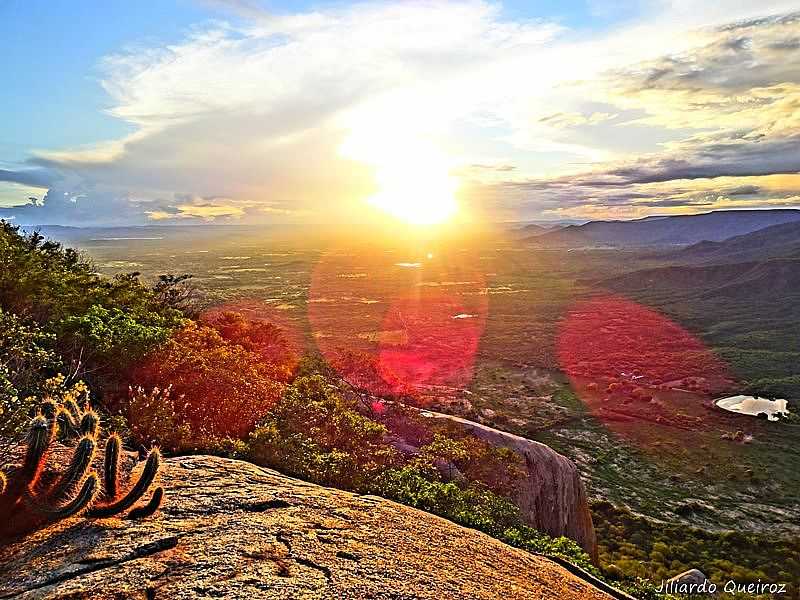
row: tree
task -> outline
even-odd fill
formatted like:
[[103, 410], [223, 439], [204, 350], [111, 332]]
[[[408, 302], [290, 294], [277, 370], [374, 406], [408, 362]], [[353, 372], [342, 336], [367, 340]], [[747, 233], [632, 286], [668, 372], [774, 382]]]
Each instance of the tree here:
[[[211, 440], [227, 436], [239, 438], [245, 437], [275, 404], [280, 396], [283, 386], [276, 378], [276, 369], [256, 354], [235, 343], [227, 341], [214, 329], [190, 322], [178, 330], [163, 344], [147, 354], [141, 364], [133, 369], [131, 379], [145, 390], [172, 388], [172, 395], [176, 412], [189, 426], [200, 446]], [[135, 423], [138, 415], [128, 406], [129, 422]]]
[[275, 371], [274, 376], [281, 381], [288, 382], [298, 363], [297, 349], [292, 347], [281, 329], [272, 323], [266, 321], [248, 319], [240, 313], [229, 311], [214, 313], [204, 317], [203, 322], [218, 331], [222, 338], [260, 356], [262, 360], [274, 367]]
[[28, 413], [35, 403], [34, 397], [42, 392], [48, 379], [56, 374], [62, 365], [52, 348], [54, 336], [46, 333], [33, 323], [26, 324], [18, 316], [4, 312], [0, 307], [0, 437], [7, 439], [16, 439], [28, 421]]
[[358, 413], [354, 402], [345, 399], [320, 376], [301, 377], [287, 388], [282, 398], [250, 437], [251, 457], [258, 463], [278, 468], [287, 473], [321, 483], [362, 491], [376, 475], [397, 461], [397, 453], [384, 439], [387, 431], [384, 426]]

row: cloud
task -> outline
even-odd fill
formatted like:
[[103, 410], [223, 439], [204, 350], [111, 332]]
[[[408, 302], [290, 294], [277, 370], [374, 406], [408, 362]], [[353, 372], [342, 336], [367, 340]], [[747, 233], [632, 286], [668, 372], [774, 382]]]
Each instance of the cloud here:
[[[440, 134], [458, 120], [474, 118], [500, 94], [490, 81], [506, 78], [511, 63], [527, 58], [536, 64], [536, 52], [560, 30], [556, 25], [535, 21], [506, 21], [498, 5], [475, 1], [407, 1], [348, 5], [309, 13], [252, 17], [242, 25], [219, 24], [197, 29], [183, 42], [163, 48], [137, 48], [104, 58], [102, 85], [113, 101], [108, 113], [137, 127], [134, 135], [90, 147], [37, 153], [31, 164], [68, 173], [86, 184], [155, 201], [186, 190], [201, 197], [219, 196], [263, 206], [263, 210], [239, 212], [193, 205], [173, 205], [174, 213], [154, 206], [146, 210], [150, 218], [228, 218], [241, 216], [263, 221], [317, 214], [324, 220], [353, 220], [364, 214], [363, 200], [374, 192], [373, 165], [341, 155], [340, 148], [352, 136], [367, 137], [374, 148], [384, 147], [400, 134], [423, 144], [441, 142]], [[242, 13], [254, 8], [249, 3], [224, 2]], [[517, 89], [532, 85], [520, 80]]]
[[559, 129], [576, 127], [582, 125], [592, 125], [615, 119], [619, 115], [605, 112], [594, 112], [590, 114], [576, 112], [562, 113], [556, 113], [540, 118], [539, 122]]
[[[581, 82], [578, 88], [593, 90], [593, 95], [630, 117], [616, 120], [618, 128], [646, 127], [675, 132], [676, 138], [664, 141], [656, 151], [597, 164], [589, 169], [576, 169], [564, 175], [521, 179], [503, 184], [521, 205], [561, 214], [640, 216], [661, 208], [685, 212], [704, 207], [793, 206], [800, 190], [800, 103], [800, 49], [790, 42], [800, 37], [800, 13], [739, 22], [697, 33], [696, 46], [677, 54], [672, 54], [613, 70], [590, 82]], [[778, 189], [770, 184], [771, 178], [782, 176], [792, 184]]]
[[[358, 221], [367, 213], [363, 200], [375, 192], [375, 156], [401, 162], [416, 149], [434, 147], [452, 158], [449, 167], [463, 180], [462, 199], [477, 214], [529, 217], [542, 213], [630, 216], [711, 206], [757, 206], [792, 201], [800, 192], [796, 179], [778, 187], [774, 178], [800, 173], [800, 16], [796, 13], [755, 19], [757, 13], [789, 9], [794, 3], [781, 0], [746, 7], [733, 0], [701, 5], [682, 0], [655, 3], [639, 21], [602, 33], [577, 36], [550, 22], [508, 19], [499, 4], [477, 1], [417, 0], [346, 4], [295, 14], [269, 14], [247, 0], [215, 0], [210, 4], [236, 14], [236, 24], [215, 22], [194, 28], [184, 40], [166, 47], [136, 47], [107, 56], [102, 62], [102, 84], [110, 99], [109, 114], [135, 127], [128, 137], [80, 148], [41, 151], [20, 167], [0, 171], [0, 180], [51, 188], [43, 203], [12, 209], [16, 218], [38, 223], [65, 221], [81, 223], [172, 221]], [[359, 140], [360, 154], [341, 152], [354, 139]]]
[[36, 188], [49, 188], [58, 178], [56, 175], [45, 169], [39, 168], [29, 168], [18, 170], [8, 170], [0, 169], [0, 182], [8, 182]]
[[0, 218], [13, 220], [17, 223], [39, 225], [56, 224], [74, 226], [99, 225], [144, 224], [146, 220], [140, 206], [127, 195], [109, 191], [104, 192], [90, 191], [83, 193], [52, 187], [40, 201], [33, 197], [27, 204], [8, 208], [0, 208]]

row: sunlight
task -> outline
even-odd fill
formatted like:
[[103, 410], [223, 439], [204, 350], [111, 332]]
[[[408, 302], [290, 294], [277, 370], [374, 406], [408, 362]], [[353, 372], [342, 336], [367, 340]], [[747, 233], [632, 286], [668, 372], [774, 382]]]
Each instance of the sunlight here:
[[430, 225], [442, 223], [453, 217], [458, 210], [458, 204], [455, 195], [459, 184], [458, 179], [450, 174], [450, 161], [434, 144], [421, 138], [393, 135], [358, 135], [354, 134], [340, 147], [340, 155], [368, 164], [374, 168], [374, 176], [377, 192], [366, 199], [369, 204], [398, 219], [416, 225]]

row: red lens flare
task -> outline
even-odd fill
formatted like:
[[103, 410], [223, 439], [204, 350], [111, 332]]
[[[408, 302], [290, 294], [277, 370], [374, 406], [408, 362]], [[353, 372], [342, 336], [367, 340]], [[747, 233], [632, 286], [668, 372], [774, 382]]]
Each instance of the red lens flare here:
[[467, 384], [472, 374], [472, 364], [488, 313], [485, 278], [469, 265], [466, 258], [441, 257], [429, 252], [414, 253], [380, 249], [356, 254], [343, 251], [329, 252], [320, 259], [313, 272], [308, 304], [309, 322], [317, 345], [325, 358], [345, 380], [378, 395], [415, 394], [419, 386]]
[[432, 386], [463, 387], [469, 383], [473, 376], [475, 358], [485, 322], [485, 314], [469, 312], [457, 296], [436, 290], [430, 290], [395, 300], [387, 312], [383, 326], [384, 337], [381, 341], [378, 366], [379, 373], [396, 394], [415, 395]]
[[604, 296], [580, 302], [572, 307], [561, 326], [557, 342], [557, 353], [562, 370], [569, 376], [574, 388], [591, 411], [616, 431], [631, 433], [637, 423], [652, 422], [687, 429], [699, 426], [706, 416], [705, 403], [714, 395], [730, 388], [735, 384], [727, 367], [704, 343], [689, 332], [663, 315], [632, 301], [616, 296]]

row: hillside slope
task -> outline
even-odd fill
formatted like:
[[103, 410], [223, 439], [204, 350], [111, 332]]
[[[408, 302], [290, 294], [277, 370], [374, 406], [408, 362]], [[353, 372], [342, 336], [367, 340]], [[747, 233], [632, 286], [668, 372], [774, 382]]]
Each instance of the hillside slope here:
[[577, 467], [573, 462], [544, 444], [459, 417], [427, 410], [423, 414], [435, 418], [447, 420], [457, 424], [473, 435], [490, 443], [494, 446], [508, 448], [523, 457], [527, 474], [514, 498], [531, 526], [553, 537], [565, 536], [578, 542], [596, 564], [598, 557], [597, 541], [586, 492]]
[[571, 247], [593, 245], [630, 246], [694, 244], [703, 241], [721, 241], [731, 237], [750, 233], [777, 224], [800, 221], [800, 210], [790, 209], [766, 210], [716, 211], [702, 214], [661, 217], [651, 217], [630, 221], [595, 221], [581, 225], [566, 227], [560, 230], [528, 238], [530, 242], [536, 245], [560, 247]]
[[373, 496], [362, 496], [305, 483], [247, 463], [206, 456], [167, 459], [161, 481], [167, 490], [165, 507], [153, 518], [142, 521], [117, 520], [69, 521], [40, 532], [0, 551], [0, 597], [39, 598], [198, 598], [221, 597], [233, 599], [274, 598], [381, 598], [385, 599], [512, 598], [567, 600], [602, 600], [610, 597], [546, 558], [509, 547], [481, 533], [460, 527], [438, 517]]
[[748, 234], [733, 237], [720, 242], [704, 241], [663, 256], [667, 259], [690, 263], [699, 263], [745, 262], [775, 257], [800, 257], [800, 222], [790, 222], [764, 228]]
[[644, 291], [651, 292], [662, 290], [671, 293], [743, 300], [784, 298], [800, 295], [800, 257], [753, 262], [702, 266], [672, 266], [636, 271], [612, 278], [600, 281], [598, 285], [618, 292], [633, 293]]

